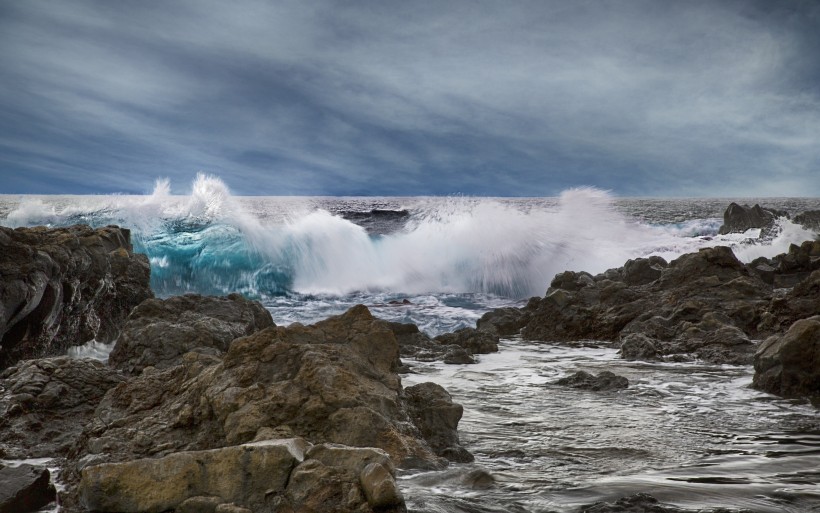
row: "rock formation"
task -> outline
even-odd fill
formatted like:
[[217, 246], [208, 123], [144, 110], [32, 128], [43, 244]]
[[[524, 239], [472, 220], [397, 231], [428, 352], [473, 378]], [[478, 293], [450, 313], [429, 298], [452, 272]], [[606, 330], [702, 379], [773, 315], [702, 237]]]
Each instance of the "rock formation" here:
[[63, 354], [68, 347], [90, 341], [109, 342], [116, 338], [125, 318], [134, 306], [153, 295], [149, 287], [149, 266], [146, 256], [132, 253], [129, 230], [112, 226], [96, 229], [78, 225], [52, 229], [42, 227], [13, 229], [0, 227], [0, 370], [22, 359]]
[[788, 397], [807, 397], [820, 399], [820, 315], [796, 321], [785, 334], [771, 336], [761, 344], [754, 358], [755, 375], [753, 383], [754, 387], [767, 392]]
[[0, 464], [0, 513], [24, 513], [36, 511], [54, 501], [56, 497], [55, 487], [50, 483], [50, 474], [47, 469], [25, 464], [14, 467], [5, 467]]
[[203, 296], [191, 294], [164, 299], [150, 299], [137, 306], [128, 317], [116, 344], [109, 357], [110, 364], [129, 373], [139, 373], [146, 367], [164, 369], [179, 364], [184, 354], [193, 350], [209, 354], [220, 355], [226, 351], [230, 343], [235, 339], [274, 325], [270, 313], [258, 302], [248, 300], [238, 294], [231, 294], [226, 297]]
[[774, 228], [776, 220], [781, 217], [789, 218], [788, 212], [762, 207], [757, 204], [752, 207], [746, 205], [742, 206], [735, 203], [731, 203], [724, 213], [724, 222], [719, 231], [720, 234], [736, 233], [742, 233], [750, 229], [758, 228], [762, 230], [761, 235], [770, 234]]
[[559, 379], [556, 384], [585, 390], [596, 391], [613, 391], [628, 388], [629, 382], [627, 378], [615, 374], [610, 371], [604, 371], [596, 376], [584, 371], [576, 371], [578, 372], [564, 378]]

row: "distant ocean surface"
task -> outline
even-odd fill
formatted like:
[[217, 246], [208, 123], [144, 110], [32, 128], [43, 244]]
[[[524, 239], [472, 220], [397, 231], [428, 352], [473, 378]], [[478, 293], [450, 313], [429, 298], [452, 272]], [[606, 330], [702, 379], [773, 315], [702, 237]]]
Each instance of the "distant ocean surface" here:
[[[234, 197], [218, 178], [199, 176], [187, 196], [170, 195], [168, 182], [159, 182], [153, 194], [142, 196], [0, 196], [0, 226], [120, 225], [131, 229], [134, 248], [150, 257], [152, 290], [161, 297], [186, 293], [219, 294], [238, 292], [264, 303], [278, 325], [315, 322], [362, 302], [377, 316], [393, 321], [412, 322], [432, 336], [471, 325], [488, 309], [521, 304], [530, 296], [544, 294], [554, 274], [566, 270], [602, 272], [632, 258], [658, 255], [668, 260], [704, 247], [727, 244], [743, 262], [778, 254], [817, 235], [783, 219], [774, 238], [759, 241], [757, 232], [718, 236], [723, 212], [730, 202], [768, 206], [793, 213], [820, 209], [820, 198], [627, 199], [594, 189], [571, 189], [554, 198], [400, 197]], [[445, 473], [401, 475], [410, 510], [427, 512], [566, 511], [585, 503], [643, 491], [685, 507], [745, 507], [755, 511], [820, 511], [819, 430], [816, 409], [789, 404], [748, 388], [752, 369], [741, 367], [619, 361], [612, 350], [582, 346], [571, 348], [504, 340], [499, 354], [483, 355], [479, 365], [461, 366], [416, 362], [415, 373], [403, 378], [405, 385], [431, 380], [442, 383], [466, 409], [460, 428], [467, 449], [476, 454], [476, 464], [454, 466]], [[615, 398], [594, 397], [585, 392], [549, 389], [548, 383], [574, 369], [613, 370], [635, 384]], [[477, 466], [493, 473], [499, 485], [491, 491], [476, 492], [459, 485], [458, 475]], [[74, 354], [105, 358], [110, 348], [92, 344]]]

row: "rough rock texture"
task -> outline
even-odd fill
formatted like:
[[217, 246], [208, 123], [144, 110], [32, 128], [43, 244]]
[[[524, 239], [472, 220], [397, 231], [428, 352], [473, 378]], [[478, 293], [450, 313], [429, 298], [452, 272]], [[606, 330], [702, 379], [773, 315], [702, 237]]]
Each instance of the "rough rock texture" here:
[[62, 456], [66, 454], [93, 414], [100, 400], [109, 389], [124, 381], [122, 376], [99, 361], [88, 359], [73, 359], [66, 356], [21, 362], [0, 374], [0, 458], [22, 458]]
[[524, 325], [524, 314], [520, 309], [512, 307], [505, 307], [485, 313], [477, 322], [477, 329], [495, 334], [501, 337], [508, 337], [518, 334]]
[[291, 439], [256, 443], [204, 451], [179, 452], [160, 458], [149, 458], [117, 463], [94, 465], [83, 469], [78, 493], [81, 506], [89, 511], [104, 511], [157, 513], [174, 509], [188, 499], [199, 497], [212, 497], [219, 503], [230, 503], [247, 507], [255, 511], [265, 506], [270, 494], [284, 493], [291, 472], [304, 458], [305, 442]]
[[813, 230], [820, 233], [820, 210], [815, 210], [811, 211], [807, 211], [796, 215], [793, 220], [796, 223], [802, 225], [805, 229]]
[[782, 396], [820, 398], [820, 315], [795, 322], [784, 335], [777, 335], [770, 337], [760, 345], [754, 360], [755, 374], [753, 382], [754, 387], [767, 392]]
[[0, 370], [20, 360], [61, 354], [68, 347], [90, 341], [109, 342], [115, 339], [124, 320], [133, 307], [153, 295], [149, 287], [149, 263], [144, 255], [133, 254], [129, 230], [113, 226], [95, 229], [81, 225], [51, 229], [43, 227], [10, 229], [0, 226]]
[[249, 300], [238, 294], [231, 294], [226, 297], [203, 296], [191, 294], [163, 299], [149, 299], [137, 306], [129, 315], [115, 346], [109, 357], [110, 364], [129, 373], [140, 373], [146, 366], [163, 369], [179, 364], [184, 353], [195, 350], [205, 353], [220, 355], [226, 351], [230, 343], [235, 339], [274, 325], [270, 313], [258, 302]]
[[439, 385], [427, 382], [408, 387], [404, 390], [406, 407], [409, 415], [425, 439], [437, 454], [445, 457], [453, 461], [464, 462], [473, 461], [474, 457], [460, 445], [457, 430], [457, 426], [463, 414], [463, 409], [461, 405], [453, 402], [449, 393]]
[[479, 330], [472, 328], [463, 328], [451, 333], [447, 333], [438, 336], [434, 339], [443, 345], [457, 345], [467, 350], [472, 354], [485, 354], [498, 351], [498, 346], [499, 336], [490, 332]]
[[776, 288], [789, 288], [793, 287], [805, 279], [815, 270], [820, 270], [820, 240], [804, 241], [800, 246], [794, 244], [790, 245], [788, 252], [769, 259], [761, 257], [751, 262], [748, 267], [765, 282]]
[[623, 268], [610, 270], [594, 277], [587, 273], [565, 272], [556, 276], [544, 298], [534, 298], [522, 310], [525, 321], [522, 336], [527, 340], [568, 341], [590, 339], [625, 343], [624, 358], [658, 359], [670, 355], [692, 355], [707, 361], [723, 363], [751, 363], [754, 347], [749, 338], [759, 336], [758, 325], [769, 305], [772, 289], [738, 260], [728, 247], [713, 247], [682, 256], [669, 264], [657, 257], [629, 261]]
[[15, 467], [5, 467], [0, 464], [0, 513], [25, 513], [37, 511], [52, 502], [56, 499], [56, 489], [50, 482], [50, 474], [48, 469], [25, 464]]
[[724, 213], [724, 222], [719, 231], [720, 234], [736, 233], [742, 233], [749, 229], [758, 228], [762, 229], [762, 235], [772, 230], [777, 219], [781, 217], [789, 217], [787, 212], [762, 207], [757, 204], [752, 207], [746, 205], [742, 206], [735, 203], [731, 203]]
[[629, 384], [628, 379], [622, 376], [617, 375], [609, 371], [604, 371], [596, 376], [584, 371], [578, 371], [572, 375], [558, 380], [555, 384], [581, 389], [595, 391], [613, 391], [628, 388]]
[[376, 447], [385, 450], [395, 462], [430, 468], [441, 468], [447, 461], [434, 453], [408, 415], [402, 397], [402, 388], [397, 373], [398, 345], [392, 332], [360, 305], [343, 314], [309, 326], [272, 327], [233, 341], [223, 358], [195, 352], [184, 354], [181, 364], [164, 370], [148, 370], [111, 389], [100, 402], [95, 416], [72, 454], [78, 468], [104, 462], [117, 462], [152, 456], [161, 457], [175, 452], [218, 448], [266, 438], [302, 437], [314, 443], [332, 442], [359, 447]]

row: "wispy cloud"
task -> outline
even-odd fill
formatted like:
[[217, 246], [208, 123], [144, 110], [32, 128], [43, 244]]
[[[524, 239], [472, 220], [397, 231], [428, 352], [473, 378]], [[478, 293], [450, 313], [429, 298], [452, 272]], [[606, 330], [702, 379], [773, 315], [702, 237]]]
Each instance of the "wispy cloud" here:
[[402, 2], [358, 3], [252, 2], [16, 2], [0, 6], [0, 192], [145, 192], [157, 176], [168, 176], [181, 187], [199, 170], [221, 175], [235, 192], [250, 194], [430, 194], [458, 192], [507, 195], [553, 194], [570, 185], [596, 185], [629, 195], [820, 195], [820, 13], [820, 8], [809, 2], [634, 2]]

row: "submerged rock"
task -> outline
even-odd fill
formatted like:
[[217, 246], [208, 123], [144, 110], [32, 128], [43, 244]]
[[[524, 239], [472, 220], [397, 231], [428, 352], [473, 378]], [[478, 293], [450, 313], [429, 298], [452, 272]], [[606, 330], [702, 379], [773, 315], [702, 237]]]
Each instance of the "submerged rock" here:
[[50, 480], [50, 474], [48, 469], [26, 464], [15, 467], [5, 467], [0, 464], [0, 513], [26, 513], [38, 511], [43, 507], [56, 500], [56, 491]]
[[578, 371], [572, 375], [558, 380], [556, 384], [573, 388], [595, 391], [609, 391], [625, 389], [629, 387], [629, 382], [627, 378], [615, 374], [610, 371], [603, 371], [596, 376], [584, 371]]
[[229, 344], [235, 339], [274, 325], [270, 313], [258, 302], [249, 300], [238, 294], [231, 294], [225, 297], [205, 296], [192, 294], [164, 299], [149, 299], [137, 306], [128, 317], [109, 359], [110, 365], [130, 373], [138, 373], [147, 367], [163, 369], [179, 364], [183, 354], [194, 350], [205, 353], [219, 355], [227, 351]]
[[796, 321], [784, 335], [776, 335], [769, 338], [760, 345], [754, 360], [755, 374], [753, 382], [754, 387], [773, 394], [789, 397], [801, 397], [820, 398], [820, 316]]
[[715, 508], [692, 510], [684, 509], [669, 505], [660, 503], [657, 499], [650, 495], [645, 493], [638, 493], [633, 495], [621, 498], [613, 502], [605, 502], [601, 501], [596, 503], [584, 506], [578, 509], [578, 513], [752, 513], [748, 510], [742, 510], [723, 508]]
[[0, 370], [20, 360], [62, 354], [70, 346], [81, 345], [89, 341], [110, 342], [116, 338], [125, 318], [134, 306], [153, 296], [149, 286], [149, 264], [146, 256], [133, 253], [129, 230], [113, 226], [95, 229], [82, 225], [51, 229], [44, 227], [10, 229], [0, 226], [0, 316]]

